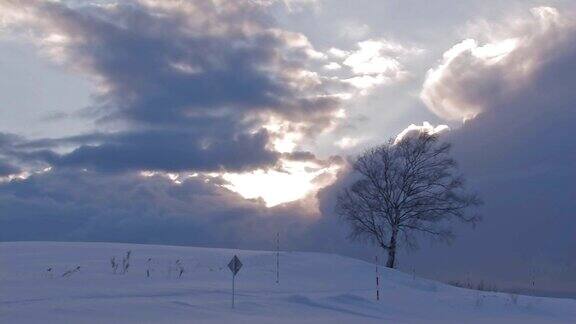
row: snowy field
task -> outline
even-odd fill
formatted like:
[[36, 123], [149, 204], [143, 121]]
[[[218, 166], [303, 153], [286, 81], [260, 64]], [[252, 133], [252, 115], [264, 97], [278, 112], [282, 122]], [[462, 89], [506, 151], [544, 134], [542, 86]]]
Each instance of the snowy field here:
[[[21, 242], [17, 243], [0, 243], [0, 323], [576, 323], [576, 300], [531, 297], [475, 291], [457, 288], [394, 271], [381, 268], [381, 301], [375, 301], [375, 265], [358, 260], [329, 254], [285, 252], [281, 253], [280, 284], [275, 284], [275, 258], [272, 252], [127, 244], [85, 243]], [[244, 264], [236, 279], [236, 308], [231, 310], [231, 274], [226, 265], [235, 253]], [[110, 258], [115, 256], [121, 273], [122, 258], [129, 249], [133, 252], [127, 274], [113, 274]], [[175, 262], [179, 259], [185, 272], [178, 279], [179, 269]], [[80, 270], [63, 277], [63, 273], [79, 266]], [[145, 276], [149, 268], [151, 277]]]

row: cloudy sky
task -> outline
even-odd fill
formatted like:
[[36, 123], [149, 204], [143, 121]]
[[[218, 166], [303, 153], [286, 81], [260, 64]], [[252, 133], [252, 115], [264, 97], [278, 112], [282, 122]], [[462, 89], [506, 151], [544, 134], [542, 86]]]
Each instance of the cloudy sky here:
[[443, 280], [483, 280], [511, 288], [527, 288], [530, 276], [536, 276], [538, 291], [576, 295], [576, 140], [576, 6], [573, 1], [419, 0], [352, 1], [342, 0], [184, 0], [84, 1], [0, 0], [0, 240], [111, 241], [270, 249], [276, 232], [280, 232], [286, 249], [326, 251], [367, 258], [374, 252], [345, 240], [346, 231], [333, 214], [335, 194], [349, 181], [349, 160], [364, 149], [410, 131], [437, 132], [454, 146], [454, 154], [468, 180], [468, 188], [479, 193], [485, 202], [480, 211], [485, 219], [475, 228], [458, 228], [456, 241], [450, 247], [422, 239], [418, 251], [404, 251], [399, 260], [400, 269]]

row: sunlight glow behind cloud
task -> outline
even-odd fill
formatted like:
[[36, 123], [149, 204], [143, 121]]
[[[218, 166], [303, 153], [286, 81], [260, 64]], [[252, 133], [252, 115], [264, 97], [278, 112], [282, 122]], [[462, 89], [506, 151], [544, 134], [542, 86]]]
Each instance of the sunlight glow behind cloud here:
[[[314, 163], [306, 162], [284, 162], [283, 170], [257, 170], [247, 173], [226, 173], [222, 177], [231, 184], [223, 185], [228, 189], [237, 193], [247, 199], [256, 199], [260, 198], [264, 200], [267, 207], [272, 207], [280, 204], [298, 200], [303, 198], [334, 180], [339, 167], [337, 166], [331, 166], [324, 168], [318, 168]], [[328, 183], [314, 181], [323, 175], [330, 175]]]

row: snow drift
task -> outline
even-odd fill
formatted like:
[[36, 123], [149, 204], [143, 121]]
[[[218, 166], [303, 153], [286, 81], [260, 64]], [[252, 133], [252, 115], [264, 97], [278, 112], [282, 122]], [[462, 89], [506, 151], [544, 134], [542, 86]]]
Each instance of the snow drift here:
[[[127, 244], [92, 243], [17, 242], [0, 244], [0, 323], [7, 323], [481, 323], [576, 323], [576, 300], [519, 296], [503, 293], [481, 292], [453, 287], [380, 267], [381, 284], [380, 301], [375, 301], [375, 266], [369, 263], [336, 255], [316, 253], [280, 252], [280, 283], [276, 285], [275, 252]], [[236, 278], [236, 308], [231, 310], [231, 274], [226, 265], [233, 255], [238, 255], [244, 265]], [[124, 275], [122, 261], [127, 251], [131, 251], [129, 265]], [[115, 275], [111, 263], [112, 256], [118, 264]]]

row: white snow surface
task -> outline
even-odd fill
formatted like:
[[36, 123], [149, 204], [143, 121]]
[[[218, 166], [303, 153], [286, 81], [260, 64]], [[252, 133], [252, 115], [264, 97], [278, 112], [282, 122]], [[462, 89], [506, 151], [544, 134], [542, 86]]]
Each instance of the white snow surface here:
[[[481, 292], [458, 288], [381, 267], [381, 300], [375, 301], [375, 264], [332, 254], [293, 252], [280, 252], [280, 284], [275, 283], [275, 252], [204, 248], [110, 243], [0, 242], [0, 323], [576, 323], [576, 300], [519, 296], [515, 302], [512, 295], [504, 293]], [[231, 308], [231, 273], [226, 265], [235, 253], [244, 265], [236, 277], [236, 306]], [[128, 274], [113, 274], [109, 259], [114, 255], [121, 265], [122, 256], [129, 250], [133, 251]], [[180, 258], [185, 270], [180, 279], [174, 264]], [[150, 279], [146, 277], [147, 259], [152, 258]], [[81, 270], [63, 278], [63, 272], [77, 267]], [[51, 276], [47, 268], [53, 268]]]

